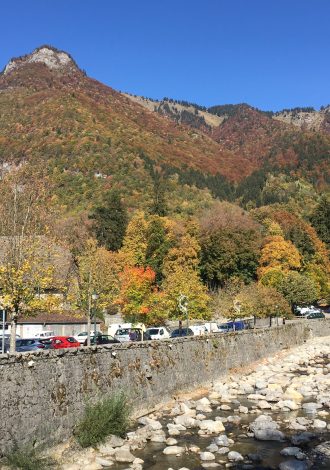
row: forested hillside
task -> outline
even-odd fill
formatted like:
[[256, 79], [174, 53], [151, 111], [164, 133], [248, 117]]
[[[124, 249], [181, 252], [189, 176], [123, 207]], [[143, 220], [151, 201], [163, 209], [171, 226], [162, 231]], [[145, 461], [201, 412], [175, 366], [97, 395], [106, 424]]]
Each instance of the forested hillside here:
[[[183, 293], [188, 297], [190, 316], [198, 318], [217, 316], [290, 314], [295, 305], [329, 300], [329, 199], [327, 195], [329, 168], [330, 136], [325, 129], [306, 130], [274, 118], [273, 114], [259, 111], [246, 104], [217, 106], [208, 109], [184, 101], [178, 102], [168, 99], [161, 103], [124, 95], [86, 76], [69, 55], [49, 46], [43, 46], [30, 54], [11, 61], [0, 76], [0, 105], [1, 221], [11, 221], [10, 213], [21, 213], [21, 219], [12, 224], [2, 222], [0, 235], [11, 236], [26, 232], [27, 221], [31, 219], [29, 234], [48, 236], [70, 250], [82, 293], [73, 301], [67, 285], [62, 287], [70, 305], [86, 310], [86, 293], [94, 289], [100, 293], [98, 311], [121, 311], [126, 319], [142, 320], [151, 325], [178, 316], [178, 296]], [[0, 282], [6, 282], [17, 267], [9, 266], [0, 271]], [[16, 279], [22, 279], [22, 272], [18, 270]], [[22, 308], [28, 305], [31, 298], [22, 303]], [[38, 289], [45, 284], [38, 279]], [[30, 255], [29, 270], [34, 259]]]

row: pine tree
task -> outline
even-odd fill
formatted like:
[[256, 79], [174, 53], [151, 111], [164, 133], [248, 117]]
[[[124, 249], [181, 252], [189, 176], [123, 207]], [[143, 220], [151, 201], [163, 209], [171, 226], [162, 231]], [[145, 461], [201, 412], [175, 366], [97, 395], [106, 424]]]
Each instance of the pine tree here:
[[320, 239], [330, 247], [330, 197], [326, 196], [323, 196], [320, 201], [313, 214], [311, 218], [312, 225], [313, 225]]
[[156, 273], [156, 279], [159, 284], [164, 276], [162, 272], [164, 259], [170, 247], [170, 242], [167, 236], [165, 227], [164, 223], [160, 217], [155, 216], [149, 221], [149, 226], [147, 232], [147, 237], [146, 260], [145, 262], [146, 266], [150, 266]]
[[103, 205], [96, 208], [91, 216], [94, 221], [94, 231], [99, 244], [109, 250], [114, 251], [118, 251], [122, 245], [128, 221], [126, 209], [123, 206], [120, 195], [118, 191], [112, 190], [106, 194]]

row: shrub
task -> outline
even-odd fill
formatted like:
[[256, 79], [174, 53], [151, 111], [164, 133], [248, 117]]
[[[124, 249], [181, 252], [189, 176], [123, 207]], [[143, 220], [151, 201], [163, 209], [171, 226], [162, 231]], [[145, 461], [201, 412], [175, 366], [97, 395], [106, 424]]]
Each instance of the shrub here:
[[130, 411], [130, 407], [126, 395], [121, 392], [108, 398], [106, 398], [94, 405], [87, 405], [83, 419], [78, 425], [75, 432], [76, 437], [79, 443], [83, 447], [94, 446], [103, 441], [107, 436], [111, 434], [122, 437], [124, 436], [128, 428]]
[[31, 446], [27, 446], [21, 447], [15, 446], [11, 453], [6, 455], [5, 460], [6, 465], [13, 469], [28, 470], [44, 470], [48, 468], [54, 468], [54, 462], [49, 458], [41, 457], [39, 453]]

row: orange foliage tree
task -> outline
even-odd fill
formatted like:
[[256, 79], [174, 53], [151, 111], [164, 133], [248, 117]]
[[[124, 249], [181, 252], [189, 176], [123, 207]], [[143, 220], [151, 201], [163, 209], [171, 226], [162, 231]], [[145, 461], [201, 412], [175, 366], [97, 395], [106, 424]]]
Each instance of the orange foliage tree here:
[[150, 304], [154, 300], [152, 297], [154, 293], [155, 277], [155, 272], [149, 267], [133, 267], [125, 266], [120, 276], [120, 292], [116, 302], [121, 306], [122, 313], [125, 319], [132, 322], [136, 322], [140, 321], [144, 322], [148, 322], [148, 317], [151, 311]]

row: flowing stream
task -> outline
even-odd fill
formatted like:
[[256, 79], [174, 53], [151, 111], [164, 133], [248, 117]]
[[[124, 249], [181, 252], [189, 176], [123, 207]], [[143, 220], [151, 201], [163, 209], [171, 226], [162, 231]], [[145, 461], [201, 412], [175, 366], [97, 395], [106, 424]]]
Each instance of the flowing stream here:
[[[330, 454], [314, 454], [315, 447], [330, 440], [330, 419], [328, 414], [330, 403], [318, 404], [318, 408], [311, 411], [303, 408], [304, 403], [317, 402], [318, 384], [323, 383], [320, 394], [327, 396], [330, 391], [329, 356], [325, 354], [320, 354], [316, 351], [317, 355], [298, 365], [296, 370], [286, 372], [292, 383], [296, 381], [304, 386], [304, 377], [308, 378], [314, 373], [314, 381], [309, 380], [313, 392], [311, 396], [305, 395], [299, 404], [299, 408], [295, 411], [275, 409], [260, 409], [256, 400], [247, 399], [249, 394], [240, 394], [228, 404], [231, 410], [219, 410], [221, 400], [210, 400], [212, 411], [204, 414], [208, 420], [222, 419], [225, 429], [223, 433], [235, 442], [230, 446], [230, 451], [236, 451], [240, 453], [244, 460], [237, 462], [229, 461], [226, 454], [214, 453], [215, 458], [211, 461], [201, 461], [200, 453], [208, 450], [208, 446], [214, 442], [214, 435], [200, 435], [197, 428], [186, 429], [176, 436], [177, 446], [181, 446], [186, 449], [180, 456], [163, 454], [163, 449], [168, 446], [165, 441], [160, 443], [148, 441], [143, 449], [133, 450], [134, 455], [144, 461], [142, 465], [144, 470], [177, 470], [181, 469], [198, 470], [212, 468], [223, 469], [227, 468], [242, 469], [277, 469], [286, 462], [285, 470], [324, 469], [330, 469]], [[284, 440], [257, 440], [250, 431], [249, 426], [260, 414], [270, 415], [284, 434]], [[285, 448], [293, 446], [292, 437], [305, 431], [292, 428], [291, 423], [296, 422], [296, 418], [306, 418], [306, 431], [315, 434], [299, 447], [304, 456], [300, 461], [294, 457], [283, 456], [280, 452]], [[151, 415], [151, 417], [160, 421], [167, 437], [167, 423], [173, 423], [173, 413], [171, 409], [159, 414]], [[315, 419], [325, 420], [327, 426], [321, 429], [315, 427]], [[128, 464], [116, 464], [110, 467], [114, 470], [128, 469]], [[247, 407], [250, 412], [245, 414], [239, 413], [237, 408], [241, 405]], [[227, 421], [230, 416], [239, 417], [238, 422]], [[189, 451], [195, 446], [200, 447], [200, 451]], [[252, 461], [251, 454], [254, 454], [254, 459], [259, 461]]]

